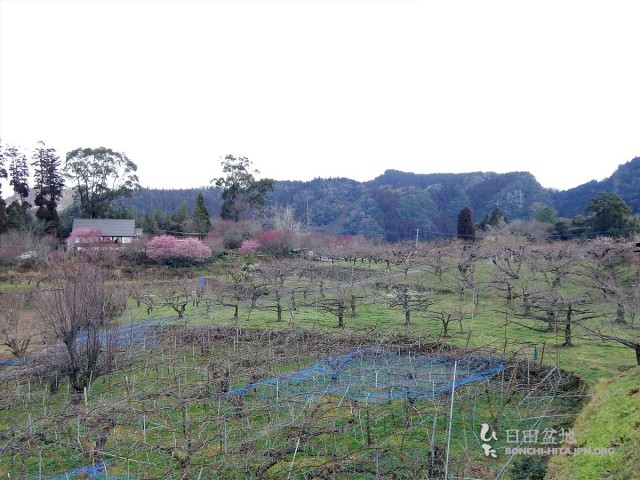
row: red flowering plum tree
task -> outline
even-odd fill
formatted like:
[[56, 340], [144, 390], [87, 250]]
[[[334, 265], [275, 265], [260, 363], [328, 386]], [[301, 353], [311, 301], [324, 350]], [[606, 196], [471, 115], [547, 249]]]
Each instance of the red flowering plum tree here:
[[296, 248], [298, 240], [298, 236], [292, 231], [278, 230], [271, 230], [263, 233], [257, 237], [258, 242], [262, 245], [261, 250], [277, 257], [287, 256], [290, 252]]

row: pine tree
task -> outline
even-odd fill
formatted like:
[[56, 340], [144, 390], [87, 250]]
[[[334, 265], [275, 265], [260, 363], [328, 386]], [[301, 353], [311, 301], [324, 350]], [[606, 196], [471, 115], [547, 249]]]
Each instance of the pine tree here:
[[183, 230], [184, 224], [189, 217], [189, 210], [187, 201], [182, 201], [175, 209], [171, 215], [169, 221], [168, 230], [178, 232], [182, 232]]
[[25, 219], [23, 215], [21, 205], [17, 201], [13, 201], [7, 209], [7, 214], [8, 228], [12, 230], [23, 231], [27, 230]]
[[0, 199], [0, 234], [5, 233], [8, 229], [8, 220], [6, 208], [6, 203], [1, 197]]
[[160, 232], [160, 228], [157, 220], [155, 215], [151, 213], [146, 213], [141, 221], [141, 225], [144, 233], [153, 234], [151, 235], [156, 235]]
[[62, 192], [64, 185], [64, 179], [61, 173], [61, 164], [60, 159], [54, 148], [45, 148], [44, 142], [40, 141], [33, 154], [32, 159], [32, 165], [34, 168], [34, 189], [36, 194], [34, 204], [39, 207], [36, 216], [40, 221], [44, 223], [44, 233], [52, 235], [57, 235], [57, 230], [59, 222], [59, 218], [57, 210], [57, 202], [62, 196]]
[[159, 235], [164, 233], [169, 230], [172, 230], [171, 225], [171, 216], [165, 216], [162, 209], [158, 208], [153, 212], [146, 213], [140, 222], [144, 233], [155, 235]]
[[487, 231], [488, 227], [492, 227], [498, 229], [502, 228], [508, 223], [508, 219], [504, 213], [501, 209], [496, 207], [489, 213], [484, 216], [479, 225], [480, 229]]
[[196, 232], [202, 234], [206, 234], [209, 230], [211, 224], [208, 210], [205, 204], [203, 194], [199, 191], [196, 202], [192, 218], [194, 226]]
[[457, 234], [458, 238], [463, 240], [470, 241], [475, 241], [475, 227], [473, 223], [471, 209], [468, 207], [464, 207], [460, 212], [458, 216], [457, 225]]

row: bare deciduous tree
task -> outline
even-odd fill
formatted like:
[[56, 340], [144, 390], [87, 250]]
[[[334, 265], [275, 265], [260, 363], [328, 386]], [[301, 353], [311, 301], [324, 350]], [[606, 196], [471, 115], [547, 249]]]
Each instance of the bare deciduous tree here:
[[460, 333], [463, 333], [463, 322], [468, 319], [472, 318], [465, 307], [463, 305], [454, 303], [447, 303], [437, 308], [427, 310], [427, 317], [431, 319], [438, 320], [442, 323], [442, 336], [446, 338], [449, 337], [449, 325], [452, 321], [456, 321], [459, 326]]
[[296, 232], [297, 233], [302, 232], [304, 224], [295, 218], [295, 213], [293, 207], [289, 205], [285, 206], [276, 203], [270, 210], [271, 215], [270, 215], [268, 224], [275, 230], [280, 231]]
[[[637, 330], [628, 329], [615, 331], [612, 327], [612, 325], [606, 325], [601, 328], [595, 328], [583, 327], [589, 332], [605, 342], [612, 341], [618, 343], [634, 350], [636, 359], [636, 363], [640, 366], [640, 336]], [[611, 334], [605, 332], [607, 332], [614, 332]]]
[[38, 311], [47, 329], [62, 343], [67, 357], [62, 366], [63, 372], [68, 378], [73, 389], [77, 394], [90, 385], [93, 379], [111, 370], [115, 356], [114, 339], [116, 332], [114, 319], [123, 313], [126, 304], [125, 298], [121, 293], [107, 286], [104, 274], [99, 266], [79, 261], [70, 261], [59, 266], [52, 276], [53, 282], [52, 288], [40, 291], [38, 298]]
[[460, 263], [458, 259], [461, 251], [463, 251], [463, 245], [450, 242], [440, 242], [421, 243], [419, 248], [419, 252], [422, 263], [421, 268], [435, 275], [442, 284], [443, 280], [443, 275], [457, 267]]
[[625, 346], [634, 350], [637, 365], [640, 365], [640, 326], [636, 323], [640, 294], [640, 283], [634, 283], [628, 290], [626, 295], [619, 300], [622, 302], [624, 311], [629, 314], [630, 321], [621, 322], [617, 320], [617, 316], [613, 319], [605, 320], [601, 326], [593, 326], [581, 325], [586, 331], [605, 342], [615, 342]]
[[401, 269], [405, 277], [407, 277], [411, 268], [415, 267], [417, 260], [418, 262], [414, 245], [408, 241], [402, 244], [393, 245], [391, 249], [391, 255], [387, 257], [393, 265]]
[[347, 310], [347, 306], [349, 303], [349, 297], [345, 288], [341, 291], [336, 291], [334, 296], [330, 297], [325, 297], [318, 299], [317, 306], [322, 312], [331, 314], [337, 317], [338, 321], [336, 328], [345, 328], [344, 318]]
[[156, 305], [163, 307], [170, 307], [177, 313], [178, 319], [182, 319], [188, 305], [193, 302], [194, 295], [193, 292], [195, 287], [192, 287], [190, 283], [186, 281], [180, 281], [176, 282], [170, 282], [159, 285], [155, 290], [155, 297], [153, 297]]
[[434, 302], [434, 297], [433, 292], [424, 285], [420, 283], [409, 284], [403, 283], [398, 283], [388, 287], [388, 303], [390, 307], [402, 307], [405, 318], [405, 326], [411, 325], [411, 313], [415, 311], [426, 311]]
[[606, 237], [601, 237], [586, 243], [584, 250], [585, 260], [581, 264], [579, 275], [584, 279], [585, 286], [600, 295], [605, 303], [615, 307], [616, 323], [626, 323], [627, 308], [625, 300], [627, 286], [633, 282], [635, 274], [633, 267], [633, 252], [632, 243]]
[[20, 358], [24, 357], [32, 340], [40, 332], [40, 326], [35, 315], [27, 309], [28, 294], [22, 293], [5, 293], [0, 296], [0, 342], [11, 350], [11, 352], [15, 357]]
[[477, 243], [465, 242], [461, 245], [458, 243], [458, 253], [457, 271], [453, 276], [453, 287], [459, 294], [459, 301], [464, 302], [470, 292], [472, 305], [471, 318], [475, 317], [478, 313], [479, 299], [479, 292], [487, 288], [487, 285], [478, 281], [476, 277], [476, 265], [481, 259], [482, 254]]
[[493, 251], [490, 255], [491, 262], [493, 267], [492, 277], [492, 281], [498, 290], [502, 292], [506, 301], [507, 307], [511, 307], [514, 299], [518, 295], [515, 290], [522, 290], [522, 288], [518, 288], [518, 283], [523, 281], [522, 274], [522, 268], [525, 263], [527, 258], [526, 245], [497, 244], [493, 247]]

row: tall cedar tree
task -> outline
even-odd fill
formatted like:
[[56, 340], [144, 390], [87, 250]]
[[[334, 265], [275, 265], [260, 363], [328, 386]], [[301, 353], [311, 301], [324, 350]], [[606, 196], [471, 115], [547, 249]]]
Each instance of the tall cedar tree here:
[[273, 180], [269, 179], [256, 180], [254, 175], [260, 174], [258, 170], [252, 168], [252, 162], [246, 157], [236, 158], [228, 154], [221, 163], [226, 177], [220, 177], [211, 181], [218, 187], [222, 189], [222, 203], [220, 215], [223, 220], [232, 220], [237, 221], [248, 218], [252, 212], [259, 212], [265, 205], [267, 192], [273, 191]]
[[34, 202], [39, 208], [35, 216], [44, 223], [44, 230], [45, 234], [56, 235], [59, 223], [59, 218], [57, 210], [57, 202], [62, 197], [62, 193], [64, 186], [64, 179], [61, 173], [61, 161], [54, 148], [45, 148], [45, 143], [40, 140], [32, 156], [32, 165], [34, 169], [34, 184], [35, 198]]
[[197, 198], [192, 218], [195, 229], [197, 233], [204, 234], [208, 232], [211, 225], [209, 214], [208, 210], [205, 204], [203, 194], [199, 191]]
[[10, 159], [9, 170], [11, 178], [10, 183], [16, 196], [19, 198], [20, 204], [26, 208], [30, 208], [30, 204], [26, 201], [30, 191], [29, 184], [29, 169], [27, 159], [25, 154], [20, 152], [14, 147], [10, 147], [6, 149], [7, 156]]
[[66, 154], [65, 176], [75, 184], [74, 188], [75, 196], [80, 201], [83, 215], [89, 218], [103, 218], [107, 216], [111, 208], [112, 201], [117, 198], [130, 196], [133, 191], [141, 188], [136, 174], [137, 166], [123, 153], [102, 147], [94, 149], [90, 148], [79, 148]]
[[[20, 152], [14, 147], [7, 148], [7, 155], [10, 159], [9, 170], [11, 179], [10, 183], [17, 198], [12, 204], [14, 220], [10, 222], [10, 228], [15, 228], [21, 230], [25, 230], [30, 221], [30, 216], [27, 210], [32, 206], [27, 200], [30, 191], [29, 182], [29, 169], [27, 159], [25, 154]], [[21, 217], [20, 219], [16, 215]]]
[[470, 241], [475, 241], [475, 227], [473, 223], [472, 216], [472, 210], [468, 207], [464, 207], [460, 212], [458, 216], [457, 225], [457, 234], [458, 238], [463, 240]]
[[[6, 209], [6, 203], [2, 197], [2, 193], [1, 189], [2, 185], [0, 181], [0, 234], [5, 233], [8, 229], [8, 221]], [[0, 180], [7, 178], [7, 171], [5, 168], [5, 157], [4, 150], [0, 143]]]

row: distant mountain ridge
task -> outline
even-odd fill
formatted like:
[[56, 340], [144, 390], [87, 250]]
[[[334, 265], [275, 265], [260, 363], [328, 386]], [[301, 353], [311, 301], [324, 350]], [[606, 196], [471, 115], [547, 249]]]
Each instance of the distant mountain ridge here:
[[[500, 208], [510, 220], [531, 218], [533, 204], [540, 203], [553, 207], [560, 217], [572, 217], [584, 214], [589, 201], [600, 191], [616, 192], [632, 207], [634, 215], [640, 212], [640, 156], [622, 165], [606, 180], [589, 182], [573, 189], [559, 191], [542, 187], [530, 172], [512, 172], [502, 174], [491, 172], [420, 174], [389, 170], [369, 182], [360, 182], [345, 178], [319, 178], [309, 181], [276, 181], [274, 190], [268, 199], [267, 207], [277, 204], [292, 206], [297, 218], [313, 230], [326, 232], [334, 235], [359, 234], [368, 237], [384, 237], [388, 242], [414, 238], [418, 229], [422, 238], [434, 238], [455, 234], [458, 214], [463, 207], [470, 207], [476, 223], [495, 208]], [[211, 217], [217, 216], [221, 205], [220, 190], [210, 187], [189, 189], [143, 189], [121, 202], [124, 206], [134, 209], [139, 216], [161, 209], [165, 214], [172, 212], [183, 200], [193, 209], [198, 192], [202, 192]]]
[[603, 191], [617, 193], [632, 209], [633, 214], [640, 214], [640, 156], [619, 166], [609, 178], [601, 181], [592, 181], [571, 189], [553, 193], [553, 204], [560, 216], [571, 217], [584, 214], [584, 208], [588, 203], [589, 199], [593, 198], [598, 192]]

